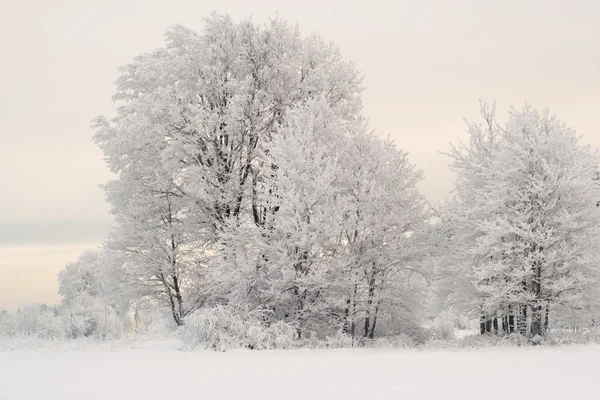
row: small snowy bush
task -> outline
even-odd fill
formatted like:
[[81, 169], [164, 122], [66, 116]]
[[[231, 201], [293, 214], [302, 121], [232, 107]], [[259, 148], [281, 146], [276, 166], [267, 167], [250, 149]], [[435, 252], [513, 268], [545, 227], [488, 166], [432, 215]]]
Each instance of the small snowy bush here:
[[458, 349], [463, 348], [505, 347], [518, 347], [531, 345], [532, 343], [527, 337], [514, 332], [513, 334], [507, 336], [493, 335], [470, 335], [460, 339], [454, 340], [442, 340], [434, 338], [423, 346], [426, 348], [432, 348], [439, 349], [454, 348]]
[[414, 339], [409, 336], [405, 334], [400, 334], [398, 335], [392, 336], [373, 339], [364, 342], [364, 347], [371, 348], [416, 348], [417, 344]]
[[455, 340], [455, 320], [449, 313], [443, 313], [434, 320], [431, 329], [430, 327], [430, 332], [433, 338], [443, 340]]
[[600, 330], [595, 330], [587, 329], [581, 331], [573, 332], [557, 330], [549, 332], [541, 339], [540, 344], [545, 345], [552, 346], [571, 345], [575, 344], [579, 345], [584, 344], [600, 344]]
[[290, 325], [280, 321], [269, 326], [267, 323], [268, 319], [266, 313], [262, 310], [247, 311], [237, 307], [220, 305], [210, 308], [200, 309], [187, 317], [184, 325], [181, 329], [181, 338], [188, 348], [194, 348], [201, 344], [207, 348], [211, 348], [218, 351], [224, 351], [230, 348], [243, 347], [251, 349], [263, 349], [290, 348], [294, 346], [297, 333], [295, 328]]
[[307, 347], [320, 348], [336, 348], [334, 349], [343, 348], [349, 348], [357, 346], [358, 342], [355, 338], [355, 343], [353, 343], [352, 337], [340, 331], [332, 336], [328, 336], [324, 339], [316, 339]]
[[118, 315], [114, 309], [110, 307], [105, 307], [99, 305], [95, 308], [87, 308], [79, 307], [68, 310], [63, 310], [63, 316], [67, 329], [67, 336], [71, 338], [86, 337], [91, 337], [105, 339], [116, 339], [122, 336], [125, 332], [125, 319]]

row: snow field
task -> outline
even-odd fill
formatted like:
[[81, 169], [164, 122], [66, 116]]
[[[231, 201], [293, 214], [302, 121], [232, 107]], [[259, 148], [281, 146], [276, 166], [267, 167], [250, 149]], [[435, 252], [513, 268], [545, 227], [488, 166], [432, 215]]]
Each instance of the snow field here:
[[46, 400], [153, 399], [431, 399], [515, 399], [539, 397], [545, 399], [597, 398], [600, 372], [600, 346], [575, 346], [548, 348], [497, 348], [477, 350], [428, 350], [354, 349], [327, 350], [253, 351], [236, 350], [222, 353], [209, 351], [182, 352], [174, 350], [173, 346], [157, 343], [150, 348], [109, 352], [44, 352], [22, 351], [0, 353], [0, 399], [15, 400], [42, 399]]

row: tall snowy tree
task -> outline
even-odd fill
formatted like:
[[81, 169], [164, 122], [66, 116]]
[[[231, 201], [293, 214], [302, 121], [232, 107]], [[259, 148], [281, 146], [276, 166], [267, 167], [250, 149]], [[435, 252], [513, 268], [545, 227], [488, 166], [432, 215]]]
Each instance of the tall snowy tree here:
[[596, 206], [600, 188], [594, 179], [598, 166], [597, 154], [581, 144], [576, 133], [547, 111], [539, 112], [527, 105], [522, 110], [510, 110], [508, 122], [501, 128], [493, 122], [493, 109], [482, 108], [487, 126], [469, 125], [471, 140], [469, 145], [452, 150], [453, 168], [457, 173], [456, 199], [444, 209], [444, 222], [448, 224], [451, 234], [448, 244], [450, 252], [445, 261], [458, 290], [454, 297], [464, 310], [479, 313], [482, 317], [482, 333], [499, 328], [498, 318], [506, 332], [516, 329], [533, 337], [542, 334], [548, 329], [550, 311], [556, 308], [576, 308], [596, 285], [599, 276], [597, 248], [600, 238], [600, 214]]
[[117, 179], [105, 185], [106, 197], [111, 205], [111, 211], [117, 224], [107, 240], [106, 247], [122, 256], [132, 296], [137, 299], [137, 303], [149, 303], [155, 306], [169, 307], [176, 325], [182, 325], [185, 315], [197, 308], [202, 301], [195, 289], [201, 275], [203, 255], [202, 250], [211, 240], [206, 228], [189, 215], [189, 208], [180, 183], [167, 165], [170, 160], [162, 159], [169, 144], [143, 115], [124, 114], [116, 127], [101, 119], [96, 123], [97, 132], [96, 139], [106, 153], [109, 166], [118, 175]]
[[256, 227], [260, 232], [260, 252], [256, 261], [256, 271], [262, 277], [255, 281], [262, 305], [272, 309], [275, 317], [297, 325], [299, 337], [307, 330], [326, 331], [332, 317], [326, 300], [334, 279], [335, 252], [339, 241], [339, 228], [342, 218], [342, 196], [339, 183], [344, 172], [338, 161], [340, 150], [347, 139], [347, 126], [349, 122], [338, 117], [325, 99], [321, 97], [301, 104], [289, 111], [264, 155], [272, 167], [271, 173], [263, 178], [257, 192], [265, 204], [261, 221]]
[[415, 186], [422, 176], [408, 161], [406, 153], [397, 150], [394, 144], [370, 133], [362, 120], [345, 121], [337, 117], [324, 99], [314, 99], [292, 109], [279, 127], [265, 157], [273, 167], [270, 175], [263, 177], [257, 193], [264, 201], [265, 206], [261, 225], [249, 220], [230, 222], [212, 272], [215, 280], [211, 288], [218, 288], [231, 299], [271, 310], [274, 317], [296, 325], [300, 337], [307, 332], [330, 333], [343, 329], [353, 336], [374, 337], [378, 324], [391, 332], [400, 325], [416, 324], [423, 295], [423, 275], [411, 234], [420, 229], [427, 214], [425, 202]]
[[360, 322], [360, 335], [373, 339], [379, 322], [387, 317], [388, 329], [394, 330], [392, 320], [400, 321], [404, 326], [418, 323], [423, 294], [422, 289], [424, 273], [421, 267], [417, 248], [411, 235], [422, 228], [429, 212], [426, 202], [418, 190], [417, 185], [424, 175], [409, 162], [407, 153], [397, 149], [394, 142], [377, 137], [362, 124], [355, 127], [351, 132], [347, 149], [341, 156], [346, 169], [340, 185], [344, 188], [347, 198], [341, 232], [344, 244], [344, 273], [338, 278], [344, 282], [343, 303], [344, 326], [353, 337]]
[[263, 308], [277, 321], [281, 320], [296, 325], [298, 334], [332, 332], [361, 322], [361, 335], [373, 338], [383, 320], [417, 319], [420, 272], [410, 234], [419, 229], [425, 215], [425, 203], [415, 187], [421, 176], [394, 144], [369, 133], [361, 114], [361, 78], [352, 64], [343, 60], [338, 49], [314, 35], [302, 39], [297, 29], [276, 18], [262, 27], [247, 21], [237, 24], [227, 16], [211, 15], [201, 35], [179, 26], [168, 30], [166, 47], [141, 56], [122, 70], [115, 97], [120, 105], [114, 120], [98, 119], [96, 139], [117, 179], [105, 187], [117, 224], [106, 245], [121, 255], [134, 298], [170, 307], [175, 321], [182, 325], [187, 314], [203, 305], [232, 304], [244, 309]]
[[[322, 97], [335, 114], [343, 119], [353, 118], [360, 109], [360, 77], [352, 64], [343, 61], [337, 48], [315, 36], [302, 39], [297, 29], [278, 19], [270, 21], [265, 27], [246, 21], [235, 25], [230, 17], [213, 14], [205, 23], [204, 33], [199, 35], [179, 25], [167, 31], [167, 47], [141, 56], [122, 70], [114, 97], [120, 104], [116, 118], [109, 122], [101, 117], [96, 122], [96, 140], [104, 151], [110, 167], [119, 177], [106, 187], [118, 224], [110, 246], [137, 257], [128, 264], [136, 273], [144, 269], [142, 282], [150, 289], [155, 281], [161, 286], [154, 297], [164, 297], [173, 310], [174, 319], [179, 323], [185, 314], [195, 307], [200, 299], [185, 300], [179, 275], [199, 277], [207, 255], [218, 253], [218, 242], [223, 241], [223, 228], [234, 219], [252, 218], [256, 225], [264, 224], [266, 206], [257, 189], [271, 173], [272, 167], [264, 156], [268, 154], [269, 143], [284, 120], [287, 110], [307, 99]], [[184, 249], [190, 250], [185, 257], [178, 255]]]
[[279, 133], [273, 141], [269, 151], [269, 159], [275, 167], [267, 186], [270, 202], [277, 208], [267, 226], [269, 242], [267, 257], [276, 261], [273, 266], [277, 272], [271, 290], [280, 293], [277, 306], [284, 314], [284, 319], [297, 322], [300, 334], [307, 327], [323, 332], [330, 328], [333, 310], [329, 301], [333, 283], [337, 277], [336, 257], [339, 246], [339, 227], [343, 217], [344, 196], [340, 183], [345, 172], [339, 160], [348, 140], [348, 129], [355, 123], [338, 117], [324, 97], [305, 103], [288, 113], [285, 124], [280, 127]]

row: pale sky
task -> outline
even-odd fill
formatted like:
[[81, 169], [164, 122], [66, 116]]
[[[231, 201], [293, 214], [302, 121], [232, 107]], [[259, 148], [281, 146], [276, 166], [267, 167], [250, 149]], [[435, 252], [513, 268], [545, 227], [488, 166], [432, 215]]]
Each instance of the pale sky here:
[[161, 46], [166, 28], [178, 23], [201, 32], [203, 18], [213, 11], [230, 13], [236, 21], [251, 16], [258, 23], [276, 15], [298, 24], [304, 35], [315, 32], [339, 45], [346, 60], [352, 60], [365, 76], [364, 113], [378, 132], [395, 138], [397, 145], [410, 153], [412, 162], [425, 171], [426, 177], [420, 188], [432, 203], [445, 199], [454, 182], [445, 157], [438, 152], [448, 150], [448, 143], [466, 139], [463, 118], [476, 119], [479, 97], [496, 101], [501, 119], [510, 105], [521, 106], [526, 100], [538, 108], [547, 106], [584, 136], [584, 142], [600, 148], [600, 1], [514, 0], [351, 1], [215, 0], [174, 1], [80, 0], [30, 1], [0, 0], [0, 293], [0, 308], [13, 310], [21, 304], [33, 302], [58, 303], [56, 273], [85, 250], [99, 246], [109, 226], [108, 206], [99, 185], [112, 178], [92, 140], [90, 120], [100, 114], [112, 116], [115, 108], [111, 100], [118, 67], [130, 62], [135, 56]]

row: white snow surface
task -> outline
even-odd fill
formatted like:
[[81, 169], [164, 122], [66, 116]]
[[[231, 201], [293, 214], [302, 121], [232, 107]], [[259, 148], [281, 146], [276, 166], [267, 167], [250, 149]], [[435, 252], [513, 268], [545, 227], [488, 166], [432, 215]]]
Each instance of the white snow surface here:
[[491, 348], [476, 350], [423, 350], [367, 349], [261, 351], [234, 350], [225, 352], [199, 351], [179, 351], [177, 345], [169, 342], [156, 342], [138, 349], [111, 351], [69, 351], [65, 352], [17, 351], [0, 353], [0, 399], [12, 400], [129, 399], [370, 399], [523, 399], [536, 397], [546, 399], [597, 398], [600, 372], [600, 346], [575, 346], [548, 348]]

